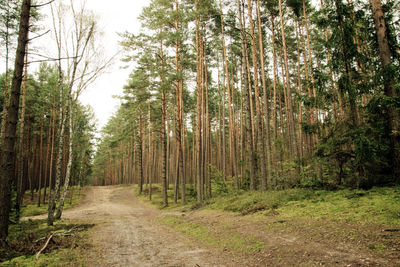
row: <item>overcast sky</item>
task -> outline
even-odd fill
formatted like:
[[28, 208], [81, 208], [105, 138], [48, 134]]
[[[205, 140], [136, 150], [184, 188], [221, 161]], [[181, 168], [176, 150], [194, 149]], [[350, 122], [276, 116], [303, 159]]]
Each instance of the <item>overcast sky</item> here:
[[[137, 19], [143, 7], [148, 5], [151, 0], [87, 0], [87, 5], [88, 9], [93, 10], [99, 17], [99, 24], [103, 29], [105, 36], [102, 42], [109, 57], [115, 54], [121, 49], [118, 44], [119, 38], [117, 33], [126, 31], [138, 33], [140, 29], [140, 23]], [[99, 123], [99, 129], [104, 126], [109, 118], [119, 105], [119, 100], [113, 98], [113, 95], [121, 95], [123, 86], [127, 80], [130, 70], [120, 68], [125, 65], [118, 58], [113, 66], [110, 67], [109, 71], [98, 78], [82, 95], [80, 99], [82, 103], [91, 105], [95, 113]]]
[[[120, 40], [118, 33], [122, 33], [126, 31], [133, 33], [139, 33], [141, 24], [137, 18], [140, 14], [143, 7], [149, 4], [151, 0], [86, 0], [86, 8], [93, 11], [98, 16], [98, 25], [103, 30], [104, 35], [101, 41], [106, 53], [105, 58], [110, 58], [117, 53], [121, 49], [118, 43]], [[84, 104], [88, 104], [92, 107], [98, 121], [98, 129], [100, 130], [107, 122], [110, 117], [117, 109], [119, 105], [119, 100], [112, 97], [115, 95], [122, 95], [122, 89], [128, 78], [131, 69], [121, 69], [127, 64], [120, 61], [120, 56], [111, 67], [110, 66], [106, 73], [101, 76], [84, 91], [79, 100]], [[52, 27], [50, 7], [48, 5], [41, 8], [41, 12], [46, 16], [41, 22], [44, 32]], [[45, 51], [52, 48], [48, 46], [56, 47], [54, 43], [45, 36], [35, 40], [33, 45], [39, 47]], [[0, 67], [0, 72], [5, 72], [5, 65], [2, 57]], [[32, 64], [30, 70], [31, 74], [37, 70], [38, 64]], [[85, 0], [72, 0], [78, 7], [80, 2]], [[48, 1], [41, 0], [37, 3], [44, 3]], [[66, 0], [62, 0], [66, 4], [70, 2]], [[10, 62], [10, 66], [13, 66], [13, 62]]]
[[[126, 31], [133, 33], [139, 33], [141, 24], [137, 18], [140, 14], [143, 7], [149, 4], [151, 0], [86, 0], [86, 9], [92, 11], [97, 15], [99, 28], [105, 33], [101, 40], [105, 53], [105, 58], [110, 58], [119, 52], [121, 49], [118, 43], [121, 40], [117, 33], [122, 33]], [[128, 64], [120, 61], [122, 55], [116, 58], [114, 64], [110, 66], [104, 74], [103, 74], [83, 92], [79, 98], [83, 104], [92, 106], [98, 122], [98, 131], [103, 127], [111, 116], [117, 109], [120, 103], [118, 99], [112, 97], [116, 95], [122, 95], [123, 88], [128, 78], [131, 68], [125, 69], [121, 69]], [[43, 27], [43, 32], [52, 28], [50, 6], [44, 6], [40, 11], [46, 16], [40, 23]], [[48, 45], [56, 47], [54, 42], [45, 36], [36, 40], [33, 45], [44, 51], [51, 49]], [[32, 73], [36, 71], [38, 64], [32, 64], [29, 71]], [[80, 7], [79, 2], [83, 0], [73, 0], [75, 5]], [[1, 73], [5, 70], [3, 62], [0, 67]], [[66, 5], [70, 1], [62, 0]], [[48, 1], [41, 0], [40, 3]]]

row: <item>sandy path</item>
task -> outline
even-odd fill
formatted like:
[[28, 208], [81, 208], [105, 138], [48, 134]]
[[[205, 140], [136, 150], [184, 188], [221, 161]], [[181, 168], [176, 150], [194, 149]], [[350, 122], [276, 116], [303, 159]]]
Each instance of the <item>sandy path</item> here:
[[82, 204], [75, 208], [64, 211], [63, 218], [98, 223], [91, 231], [89, 235], [94, 249], [88, 252], [87, 266], [235, 266], [234, 262], [222, 258], [217, 251], [213, 251], [201, 249], [191, 244], [181, 235], [168, 229], [155, 221], [160, 212], [141, 203], [134, 195], [132, 187], [90, 187], [87, 192]]
[[[64, 211], [63, 218], [88, 223], [96, 223], [89, 231], [90, 249], [85, 250], [86, 266], [243, 266], [396, 266], [400, 266], [400, 245], [398, 232], [390, 233], [383, 231], [381, 226], [360, 226], [343, 223], [293, 219], [286, 218], [280, 221], [279, 216], [267, 216], [263, 215], [245, 216], [225, 212], [204, 210], [186, 213], [183, 218], [181, 212], [162, 212], [144, 204], [135, 197], [132, 187], [116, 186], [90, 187], [86, 189], [86, 196], [79, 206]], [[171, 216], [182, 222], [202, 226], [219, 241], [223, 242], [239, 235], [244, 240], [250, 238], [262, 242], [264, 248], [256, 252], [246, 253], [212, 246], [198, 247], [196, 238], [189, 237], [166, 226], [160, 225], [160, 216]], [[371, 245], [385, 244], [385, 251], [371, 250]], [[34, 218], [45, 218], [45, 214]]]

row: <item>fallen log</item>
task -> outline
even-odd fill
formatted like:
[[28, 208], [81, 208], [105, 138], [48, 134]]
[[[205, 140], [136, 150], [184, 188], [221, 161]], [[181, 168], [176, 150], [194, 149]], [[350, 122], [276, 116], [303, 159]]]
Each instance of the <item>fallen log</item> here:
[[44, 245], [39, 251], [39, 253], [38, 251], [35, 257], [37, 261], [38, 260], [41, 252], [46, 248], [49, 243], [49, 242], [51, 239], [56, 233], [54, 233], [50, 235]]
[[[51, 239], [55, 236], [72, 236], [74, 232], [78, 232], [84, 230], [84, 228], [73, 227], [67, 231], [61, 232], [55, 232], [50, 235], [47, 239], [44, 245], [36, 254], [35, 258], [38, 260], [41, 253], [48, 245]], [[37, 242], [45, 238], [46, 237], [44, 237], [34, 241]]]

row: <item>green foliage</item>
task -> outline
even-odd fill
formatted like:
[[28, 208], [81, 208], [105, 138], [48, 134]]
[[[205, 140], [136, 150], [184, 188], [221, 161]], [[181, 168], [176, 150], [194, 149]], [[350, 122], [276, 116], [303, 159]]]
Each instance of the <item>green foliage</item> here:
[[307, 189], [286, 189], [288, 190], [269, 191], [265, 193], [259, 192], [247, 192], [241, 191], [227, 195], [226, 197], [220, 197], [218, 196], [214, 199], [212, 201], [208, 208], [215, 209], [220, 209], [228, 211], [239, 212], [245, 212], [261, 206], [258, 205], [262, 205], [264, 209], [276, 209], [284, 205], [288, 202], [301, 200], [311, 198], [314, 194], [313, 190]]
[[393, 182], [390, 178], [389, 153], [388, 155], [389, 148], [388, 139], [385, 138], [386, 123], [376, 116], [381, 113], [381, 108], [375, 109], [374, 99], [372, 99], [368, 108], [374, 112], [379, 112], [375, 115], [371, 114], [369, 118], [369, 124], [362, 125], [355, 129], [350, 129], [351, 125], [344, 123], [337, 123], [331, 128], [328, 136], [322, 138], [322, 142], [318, 146], [316, 154], [321, 160], [309, 161], [309, 164], [317, 163], [325, 171], [326, 169], [328, 175], [324, 177], [322, 182], [329, 187], [344, 186], [368, 188], [374, 185], [383, 185]]
[[[245, 215], [254, 213], [267, 215], [278, 214], [283, 218], [301, 218], [317, 220], [321, 219], [331, 221], [364, 224], [372, 223], [388, 227], [400, 227], [400, 186], [395, 187], [374, 187], [368, 190], [358, 189], [344, 189], [335, 191], [329, 190], [319, 190], [308, 188], [298, 188], [282, 190], [273, 190], [265, 192], [230, 191], [226, 194], [218, 195], [208, 200], [198, 208], [204, 209], [221, 210], [235, 212]], [[177, 210], [187, 211], [196, 202], [195, 197], [188, 197], [188, 203], [184, 207], [177, 204], [173, 204], [173, 195], [171, 190], [169, 197], [171, 198], [170, 205], [167, 210]], [[162, 196], [160, 190], [155, 190], [151, 203], [160, 208], [162, 207]], [[180, 219], [173, 216], [171, 224], [181, 223], [175, 221]], [[138, 196], [144, 201], [149, 202], [147, 196]]]
[[[93, 226], [92, 224], [69, 224], [60, 222], [56, 222], [53, 226], [47, 226], [45, 220], [30, 220], [26, 221], [22, 221], [17, 224], [10, 225], [8, 239], [9, 247], [5, 249], [0, 247], [0, 266], [62, 266], [71, 265], [76, 266], [82, 264], [84, 259], [80, 249], [85, 246], [85, 235], [84, 231]], [[77, 232], [72, 236], [54, 236], [52, 241], [39, 257], [39, 261], [36, 261], [35, 255], [41, 248], [50, 234], [55, 233], [62, 233], [75, 228]]]
[[379, 188], [375, 187], [369, 190], [349, 189], [335, 191], [304, 189], [293, 189], [274, 191], [269, 191], [265, 193], [257, 192], [239, 192], [217, 197], [212, 200], [209, 205], [204, 206], [204, 208], [239, 212], [243, 214], [248, 214], [258, 212], [267, 214], [274, 210], [283, 217], [294, 218], [296, 217], [301, 218], [321, 219], [344, 222], [363, 223], [373, 223], [382, 225], [400, 227], [400, 205], [398, 205], [400, 198], [400, 187], [385, 187]]
[[[85, 194], [81, 194], [83, 193], [78, 194], [78, 190], [79, 190], [77, 186], [70, 186], [67, 194], [66, 199], [63, 210], [69, 209], [74, 207], [79, 204]], [[36, 203], [32, 203], [32, 204], [23, 205], [21, 208], [21, 217], [27, 217], [39, 215], [48, 213], [47, 212], [48, 207], [45, 203], [39, 207], [38, 207]], [[72, 195], [72, 200], [71, 198], [71, 194], [72, 190], [74, 192]], [[30, 194], [28, 191], [25, 195]], [[44, 189], [41, 190], [44, 191]], [[43, 191], [42, 194], [43, 196]]]
[[228, 186], [225, 180], [224, 181], [223, 173], [216, 168], [215, 166], [211, 166], [211, 180], [213, 191], [214, 192], [218, 195], [224, 194], [228, 193]]
[[348, 189], [337, 191], [318, 191], [314, 192], [313, 197], [288, 203], [278, 210], [281, 215], [292, 218], [295, 217], [321, 219], [343, 222], [361, 223], [362, 224], [373, 223], [386, 226], [400, 227], [400, 206], [398, 205], [400, 197], [400, 187], [389, 187], [377, 188], [375, 187], [369, 190], [354, 190]]
[[[276, 111], [277, 129], [267, 129], [277, 134], [273, 137], [272, 174], [268, 186], [273, 189], [300, 187], [307, 188], [370, 188], [375, 185], [387, 185], [395, 182], [391, 176], [392, 166], [390, 139], [392, 134], [388, 128], [388, 109], [393, 108], [400, 112], [400, 100], [385, 95], [384, 82], [393, 79], [398, 92], [400, 87], [399, 19], [397, 15], [400, 7], [394, 0], [383, 4], [383, 8], [393, 63], [383, 69], [378, 50], [370, 3], [365, 1], [326, 0], [316, 7], [310, 2], [300, 0], [283, 1], [282, 9], [289, 67], [288, 82], [291, 86], [292, 96], [287, 96], [285, 80], [279, 72], [285, 71], [278, 1], [261, 1], [261, 30], [263, 35], [265, 68], [271, 70], [274, 64], [279, 74], [273, 78], [270, 70], [267, 75], [267, 99], [262, 99], [261, 106], [269, 108], [271, 117], [266, 119], [273, 125], [271, 113]], [[235, 113], [242, 121], [234, 123], [241, 139], [234, 142], [247, 144], [235, 147], [237, 160], [242, 152], [247, 153], [248, 140], [245, 109], [247, 99], [243, 97], [245, 69], [241, 69], [243, 62], [237, 3], [233, 1], [222, 1], [222, 10], [219, 10], [218, 1], [199, 1], [196, 9], [194, 1], [179, 1], [179, 9], [175, 10], [174, 2], [163, 0], [152, 0], [140, 16], [143, 32], [138, 35], [123, 33], [121, 44], [126, 53], [126, 62], [134, 61], [134, 68], [124, 89], [123, 104], [120, 109], [103, 130], [103, 138], [95, 159], [95, 176], [107, 184], [109, 178], [104, 170], [112, 169], [121, 157], [121, 147], [133, 144], [137, 148], [144, 143], [144, 154], [149, 153], [147, 149], [148, 144], [142, 140], [138, 129], [140, 124], [145, 137], [149, 131], [154, 133], [155, 143], [159, 142], [162, 123], [160, 110], [162, 92], [166, 93], [168, 108], [168, 119], [172, 138], [176, 111], [175, 82], [183, 81], [183, 102], [185, 118], [185, 148], [190, 162], [194, 153], [196, 118], [196, 57], [199, 51], [194, 21], [198, 19], [207, 67], [203, 74], [207, 81], [207, 90], [209, 103], [211, 144], [213, 148], [218, 144], [223, 122], [228, 122], [226, 76], [222, 57], [221, 22], [224, 26], [227, 52], [227, 68]], [[242, 172], [235, 177], [223, 177], [221, 170], [213, 167], [211, 173], [213, 194], [229, 194], [239, 188], [249, 190], [250, 173], [248, 160], [241, 159], [234, 163]], [[293, 116], [298, 140], [290, 140], [288, 105], [288, 98], [293, 98], [294, 112]], [[269, 56], [272, 52], [271, 31], [274, 22], [274, 29], [277, 61], [272, 63]], [[242, 42], [246, 43], [250, 70], [252, 63], [250, 37], [247, 35]], [[177, 46], [182, 56], [178, 59], [181, 69], [176, 70], [175, 54]], [[242, 6], [245, 17], [245, 23], [248, 27], [247, 5]], [[255, 79], [251, 70], [247, 78], [251, 85]], [[288, 144], [293, 141], [299, 147], [291, 149]], [[260, 167], [255, 175], [259, 187]], [[187, 182], [192, 181], [192, 174], [187, 174]], [[272, 103], [272, 97], [277, 97], [276, 103]], [[219, 162], [213, 158], [212, 166]], [[193, 187], [188, 194], [196, 193]], [[262, 161], [257, 154], [258, 164]], [[223, 97], [226, 104], [222, 107]], [[188, 169], [192, 172], [193, 164]]]
[[9, 48], [13, 48], [15, 45], [18, 27], [19, 12], [21, 0], [15, 1], [1, 0], [0, 3], [0, 42], [2, 50], [6, 47], [6, 44], [8, 44]]

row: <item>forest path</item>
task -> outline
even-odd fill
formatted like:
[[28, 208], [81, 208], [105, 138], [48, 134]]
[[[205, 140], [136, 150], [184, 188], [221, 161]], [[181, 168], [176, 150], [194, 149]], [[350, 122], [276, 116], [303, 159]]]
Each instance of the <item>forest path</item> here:
[[[203, 210], [183, 213], [175, 211], [162, 212], [139, 201], [134, 194], [132, 186], [87, 187], [85, 198], [79, 206], [64, 211], [63, 218], [97, 224], [89, 232], [89, 242], [94, 246], [85, 253], [87, 266], [261, 266], [400, 266], [400, 232], [385, 232], [382, 227], [370, 225], [358, 225], [322, 220], [318, 221], [298, 218], [282, 218], [276, 214], [242, 216], [239, 214], [219, 211]], [[180, 226], [178, 232], [160, 223], [171, 220]], [[196, 228], [186, 227], [190, 225]]]
[[64, 211], [62, 218], [96, 223], [95, 227], [90, 230], [89, 235], [93, 248], [87, 252], [87, 266], [235, 266], [235, 262], [221, 258], [217, 251], [201, 249], [187, 241], [182, 234], [177, 233], [155, 221], [161, 212], [140, 202], [134, 194], [133, 187], [115, 186], [106, 186], [104, 187], [88, 187], [84, 201], [78, 206]]

